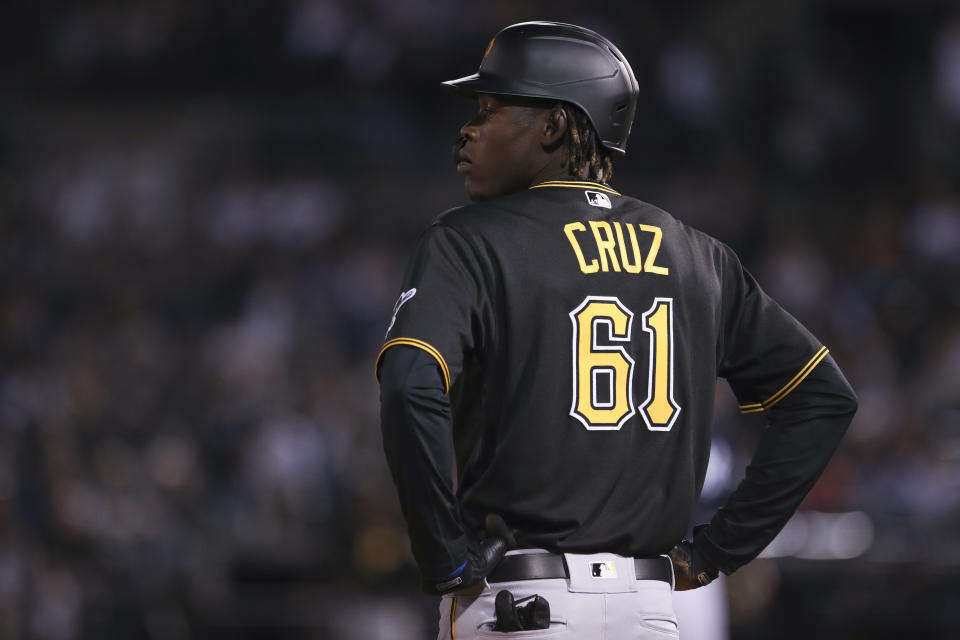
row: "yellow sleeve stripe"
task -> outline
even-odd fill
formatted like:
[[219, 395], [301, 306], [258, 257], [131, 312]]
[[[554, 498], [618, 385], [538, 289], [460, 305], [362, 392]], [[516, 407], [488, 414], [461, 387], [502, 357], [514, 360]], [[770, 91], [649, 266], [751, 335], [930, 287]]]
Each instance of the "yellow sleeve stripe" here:
[[829, 351], [826, 347], [822, 347], [796, 375], [783, 387], [769, 398], [759, 403], [755, 403], [740, 405], [740, 410], [743, 414], [761, 412], [768, 409], [784, 398], [798, 386], [821, 361], [825, 358]]
[[425, 351], [437, 360], [441, 370], [444, 380], [444, 394], [449, 393], [450, 387], [450, 376], [449, 369], [445, 360], [440, 352], [430, 344], [423, 341], [411, 338], [395, 338], [385, 343], [378, 355], [375, 366], [376, 375], [379, 381], [379, 366], [380, 360], [388, 348], [398, 345], [404, 345], [416, 347]]
[[553, 187], [563, 187], [576, 188], [593, 189], [605, 192], [614, 195], [620, 196], [620, 193], [605, 185], [599, 183], [584, 181], [547, 181], [530, 187], [530, 189]]

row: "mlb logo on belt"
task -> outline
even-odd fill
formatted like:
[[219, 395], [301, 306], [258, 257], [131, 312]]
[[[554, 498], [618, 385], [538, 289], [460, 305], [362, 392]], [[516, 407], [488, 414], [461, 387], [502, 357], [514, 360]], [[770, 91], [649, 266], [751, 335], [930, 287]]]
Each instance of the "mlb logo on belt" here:
[[591, 574], [593, 578], [614, 579], [617, 577], [614, 562], [595, 562], [591, 564]]
[[590, 191], [585, 191], [587, 200], [590, 205], [610, 209], [611, 207], [611, 202], [608, 196], [602, 192]]

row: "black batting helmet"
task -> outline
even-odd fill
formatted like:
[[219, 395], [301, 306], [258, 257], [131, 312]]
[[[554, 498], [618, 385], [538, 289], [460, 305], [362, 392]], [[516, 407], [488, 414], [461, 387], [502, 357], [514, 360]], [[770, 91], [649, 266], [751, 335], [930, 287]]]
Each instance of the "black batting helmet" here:
[[633, 121], [638, 97], [638, 84], [628, 61], [609, 40], [591, 30], [571, 24], [538, 21], [515, 24], [502, 29], [489, 44], [476, 74], [442, 83], [468, 96], [481, 93], [560, 100], [574, 104], [583, 110], [596, 130], [604, 147], [623, 154]]

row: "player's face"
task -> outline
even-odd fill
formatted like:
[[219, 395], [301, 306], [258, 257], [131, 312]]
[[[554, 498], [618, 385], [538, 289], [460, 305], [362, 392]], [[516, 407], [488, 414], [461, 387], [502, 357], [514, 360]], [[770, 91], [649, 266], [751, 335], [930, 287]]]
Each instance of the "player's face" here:
[[478, 201], [525, 189], [530, 186], [533, 179], [543, 168], [543, 153], [540, 136], [546, 109], [507, 102], [500, 98], [482, 93], [478, 98], [478, 113], [461, 128], [461, 135], [467, 140], [457, 156], [457, 171], [465, 176], [465, 189], [472, 200]]

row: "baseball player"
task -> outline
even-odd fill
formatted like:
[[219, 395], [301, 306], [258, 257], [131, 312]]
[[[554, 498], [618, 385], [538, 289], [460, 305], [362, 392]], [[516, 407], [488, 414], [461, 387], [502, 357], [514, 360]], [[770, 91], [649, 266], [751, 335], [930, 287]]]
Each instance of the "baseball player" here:
[[[637, 102], [638, 82], [622, 53], [604, 37], [575, 25], [531, 21], [504, 28], [486, 47], [478, 73], [443, 84], [476, 100], [477, 114], [462, 127], [454, 158], [472, 204], [443, 212], [423, 234], [410, 264], [378, 361], [383, 442], [426, 592], [442, 595], [439, 638], [463, 639], [536, 630], [535, 637], [618, 638], [677, 638], [671, 591], [696, 588], [749, 562], [776, 536], [821, 473], [856, 410], [856, 397], [824, 345], [764, 293], [730, 248], [651, 205], [622, 194], [611, 185], [612, 158], [624, 154]], [[727, 379], [746, 413], [763, 412], [769, 420], [741, 484], [709, 523], [684, 540], [707, 465], [716, 377]]]

